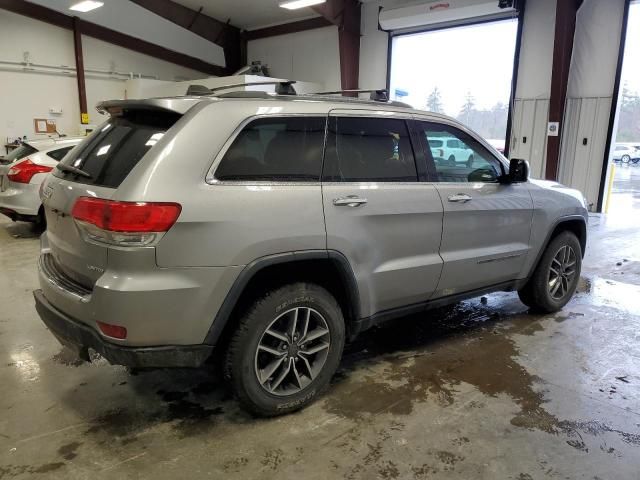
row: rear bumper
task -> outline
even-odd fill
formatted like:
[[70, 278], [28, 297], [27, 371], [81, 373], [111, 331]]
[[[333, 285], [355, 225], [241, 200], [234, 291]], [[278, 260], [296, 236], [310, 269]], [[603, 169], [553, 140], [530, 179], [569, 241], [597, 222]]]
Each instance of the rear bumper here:
[[[20, 220], [29, 221], [37, 216], [41, 204], [38, 192], [39, 190], [39, 184], [17, 184], [9, 182], [5, 191], [0, 192], [0, 211], [14, 220]], [[12, 218], [13, 214], [17, 218]]]
[[147, 347], [126, 347], [107, 342], [93, 329], [69, 317], [52, 306], [47, 300], [41, 290], [35, 290], [34, 294], [36, 309], [44, 323], [59, 341], [79, 354], [81, 358], [88, 359], [88, 351], [90, 347], [113, 364], [139, 368], [158, 367], [199, 367], [212, 355], [213, 347], [209, 345], [190, 345]]

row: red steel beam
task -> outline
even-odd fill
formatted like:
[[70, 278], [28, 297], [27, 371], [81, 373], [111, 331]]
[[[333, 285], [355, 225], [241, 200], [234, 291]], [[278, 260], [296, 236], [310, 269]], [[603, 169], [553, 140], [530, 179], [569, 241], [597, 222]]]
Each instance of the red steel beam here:
[[248, 41], [275, 36], [289, 34], [333, 25], [333, 23], [321, 16], [274, 26], [257, 29], [244, 32], [244, 36]]
[[558, 122], [559, 126], [557, 136], [547, 136], [547, 149], [545, 178], [549, 180], [557, 180], [559, 170], [561, 142], [563, 126], [563, 122], [572, 53], [577, 11], [582, 1], [578, 0], [557, 0], [556, 9], [554, 44], [552, 66], [552, 72], [548, 122]]
[[79, 20], [77, 17], [73, 17], [73, 26], [74, 46], [76, 69], [76, 76], [78, 89], [80, 113], [80, 122], [83, 124], [88, 124], [89, 122], [86, 91], [85, 77], [82, 44], [82, 35], [79, 26]]

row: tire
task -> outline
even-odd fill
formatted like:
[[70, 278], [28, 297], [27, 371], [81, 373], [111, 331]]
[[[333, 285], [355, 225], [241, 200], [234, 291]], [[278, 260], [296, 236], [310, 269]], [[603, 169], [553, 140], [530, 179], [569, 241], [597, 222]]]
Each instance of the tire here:
[[[258, 297], [241, 318], [237, 327], [230, 340], [225, 359], [225, 376], [234, 395], [245, 409], [259, 416], [269, 417], [289, 413], [302, 408], [314, 401], [327, 387], [340, 362], [345, 340], [345, 326], [342, 312], [335, 298], [321, 286], [308, 283], [294, 283], [268, 292]], [[296, 342], [292, 341], [291, 331], [296, 317], [295, 330], [301, 338]], [[320, 336], [310, 340], [305, 345], [304, 337], [310, 338], [310, 332]], [[303, 336], [305, 322], [308, 328], [307, 335]], [[317, 353], [309, 354], [313, 349], [320, 349]], [[274, 365], [276, 369], [269, 373]]]
[[34, 222], [34, 226], [33, 227], [36, 232], [44, 232], [46, 229], [47, 225], [43, 207], [40, 207], [38, 213]]
[[450, 155], [448, 159], [448, 162], [450, 166], [456, 166], [456, 160], [454, 155]]
[[[518, 292], [520, 300], [534, 311], [542, 313], [550, 313], [555, 312], [563, 308], [573, 296], [580, 277], [582, 257], [582, 250], [579, 240], [572, 232], [564, 231], [555, 237], [548, 245], [533, 274], [525, 286]], [[552, 280], [559, 278], [552, 271], [552, 266], [557, 271], [564, 272], [565, 275], [555, 282]], [[565, 264], [564, 259], [568, 259]]]
[[624, 163], [629, 163], [630, 159], [630, 156], [625, 154], [621, 158], [621, 162]]

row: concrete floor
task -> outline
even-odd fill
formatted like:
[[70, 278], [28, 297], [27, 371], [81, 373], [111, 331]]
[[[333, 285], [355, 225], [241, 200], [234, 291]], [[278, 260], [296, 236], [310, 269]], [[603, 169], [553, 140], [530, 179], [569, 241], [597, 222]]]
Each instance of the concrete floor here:
[[[422, 479], [433, 478], [506, 479], [640, 479], [640, 214], [591, 218], [589, 247], [579, 293], [561, 313], [547, 316], [530, 315], [514, 293], [493, 294], [370, 331], [348, 348], [339, 373], [326, 397], [302, 412], [276, 419], [258, 420], [249, 417], [228, 397], [215, 375], [205, 370], [133, 372], [104, 363], [78, 364], [48, 333], [34, 311], [31, 292], [36, 286], [35, 261], [38, 249], [37, 237], [26, 224], [0, 223], [0, 479], [45, 478], [171, 478]], [[631, 193], [630, 203], [640, 203], [640, 192]]]

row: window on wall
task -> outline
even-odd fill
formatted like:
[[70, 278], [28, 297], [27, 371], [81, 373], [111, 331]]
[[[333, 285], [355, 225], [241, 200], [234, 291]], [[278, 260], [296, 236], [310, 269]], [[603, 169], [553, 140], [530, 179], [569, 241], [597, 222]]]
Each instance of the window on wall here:
[[517, 18], [470, 26], [454, 27], [433, 31], [393, 37], [390, 77], [391, 94], [392, 98], [406, 102], [417, 108], [444, 114], [455, 118], [476, 131], [499, 149], [504, 148], [511, 88], [517, 30]]
[[405, 181], [417, 181], [417, 172], [406, 122], [399, 119], [352, 117], [332, 117], [329, 121], [323, 178], [325, 181], [348, 182], [359, 182], [378, 181], [382, 182]]

